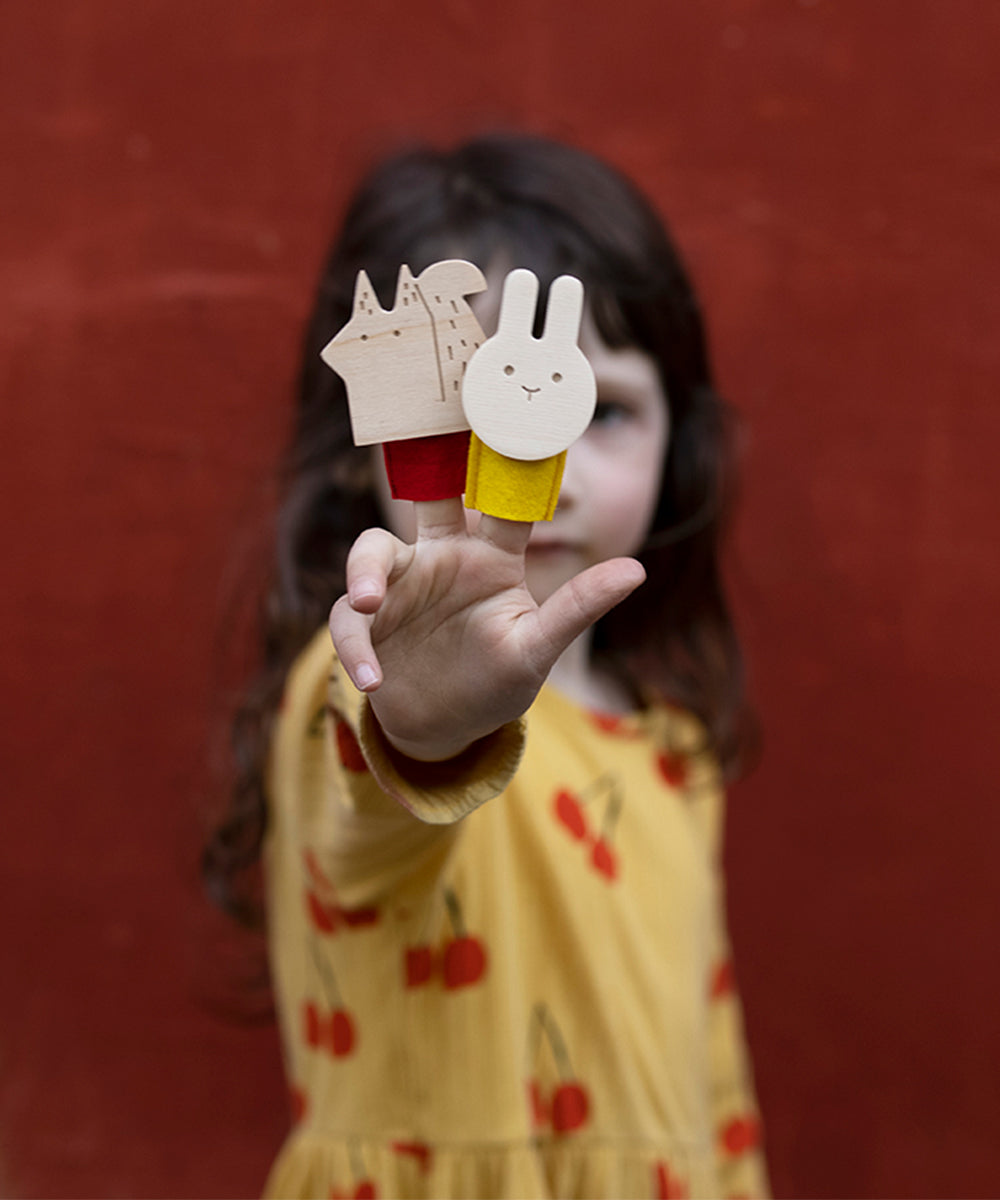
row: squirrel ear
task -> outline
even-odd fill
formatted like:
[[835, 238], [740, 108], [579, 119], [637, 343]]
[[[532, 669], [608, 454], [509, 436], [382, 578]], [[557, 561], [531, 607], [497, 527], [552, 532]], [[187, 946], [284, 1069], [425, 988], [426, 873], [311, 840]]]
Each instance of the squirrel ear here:
[[374, 291], [366, 271], [362, 268], [358, 273], [355, 287], [352, 310], [354, 315], [361, 313], [370, 313], [374, 307], [375, 299]]
[[393, 307], [393, 311], [400, 307], [413, 289], [414, 278], [407, 264], [402, 264], [399, 269], [395, 297]]
[[510, 271], [504, 281], [498, 321], [497, 333], [512, 337], [517, 340], [527, 339], [532, 336], [539, 286], [538, 280], [533, 272], [525, 268], [520, 268]]
[[572, 275], [561, 275], [550, 285], [543, 340], [576, 345], [579, 334], [583, 311], [584, 291], [581, 281]]

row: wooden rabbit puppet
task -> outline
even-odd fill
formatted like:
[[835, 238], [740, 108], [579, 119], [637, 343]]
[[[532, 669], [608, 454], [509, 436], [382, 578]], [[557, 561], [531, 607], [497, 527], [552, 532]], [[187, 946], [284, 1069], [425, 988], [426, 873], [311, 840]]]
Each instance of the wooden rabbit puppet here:
[[579, 280], [567, 274], [556, 279], [550, 287], [544, 331], [540, 339], [532, 335], [539, 285], [536, 275], [524, 268], [509, 272], [504, 282], [497, 333], [478, 349], [468, 364], [463, 387], [463, 404], [472, 432], [466, 484], [465, 505], [495, 516], [524, 521], [550, 520], [555, 510], [568, 446], [582, 434], [592, 419], [596, 403], [596, 382], [591, 366], [577, 344], [585, 292]]

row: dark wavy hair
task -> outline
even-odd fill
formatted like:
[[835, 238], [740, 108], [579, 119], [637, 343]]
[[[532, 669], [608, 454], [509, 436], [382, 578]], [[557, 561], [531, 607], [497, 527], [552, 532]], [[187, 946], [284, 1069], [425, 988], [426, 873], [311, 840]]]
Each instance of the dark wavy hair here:
[[248, 925], [260, 921], [259, 887], [251, 883], [266, 828], [265, 765], [272, 728], [288, 668], [343, 592], [346, 553], [362, 529], [382, 522], [375, 502], [370, 449], [353, 447], [343, 381], [320, 361], [319, 350], [350, 317], [356, 273], [363, 267], [383, 300], [392, 296], [399, 266], [406, 262], [415, 273], [441, 258], [464, 257], [484, 267], [494, 262], [531, 267], [545, 287], [564, 271], [581, 277], [598, 330], [610, 346], [637, 345], [657, 362], [670, 407], [671, 429], [659, 502], [641, 558], [649, 581], [596, 624], [592, 651], [639, 688], [655, 689], [701, 718], [714, 751], [730, 777], [747, 761], [754, 727], [745, 701], [741, 655], [720, 575], [719, 546], [733, 494], [733, 417], [714, 387], [698, 301], [668, 232], [647, 199], [615, 169], [579, 149], [525, 135], [479, 137], [447, 152], [425, 146], [398, 153], [375, 168], [355, 192], [323, 270], [303, 349], [295, 430], [283, 467], [271, 581], [263, 612], [263, 656], [259, 675], [249, 688], [232, 725], [237, 775], [228, 813], [205, 847], [202, 868], [211, 892], [222, 907]]

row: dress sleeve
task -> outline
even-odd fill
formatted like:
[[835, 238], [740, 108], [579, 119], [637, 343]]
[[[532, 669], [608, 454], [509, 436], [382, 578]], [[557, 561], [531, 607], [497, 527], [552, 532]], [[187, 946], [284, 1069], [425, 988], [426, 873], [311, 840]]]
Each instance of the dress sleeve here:
[[524, 743], [523, 721], [508, 724], [447, 763], [422, 764], [398, 755], [384, 738], [366, 698], [356, 691], [337, 659], [325, 629], [316, 636], [292, 666], [273, 737], [268, 780], [271, 856], [300, 847], [308, 869], [349, 910], [368, 905], [409, 876], [439, 869], [457, 835], [461, 818], [500, 793], [508, 784], [518, 766]]

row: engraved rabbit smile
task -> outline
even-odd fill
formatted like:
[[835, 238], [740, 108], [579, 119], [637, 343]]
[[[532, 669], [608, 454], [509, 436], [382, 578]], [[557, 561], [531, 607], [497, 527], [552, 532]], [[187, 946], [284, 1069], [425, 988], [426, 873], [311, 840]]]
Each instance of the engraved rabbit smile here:
[[[560, 455], [589, 425], [596, 403], [596, 384], [593, 371], [578, 343], [584, 300], [583, 284], [574, 276], [560, 275], [550, 286], [542, 336], [533, 336], [540, 280], [526, 268], [516, 268], [505, 276], [496, 332], [471, 355], [462, 382], [462, 403], [468, 422], [477, 438], [499, 456], [534, 463]], [[544, 393], [544, 403], [534, 405], [537, 394]], [[517, 382], [526, 379], [539, 381], [537, 385]]]

